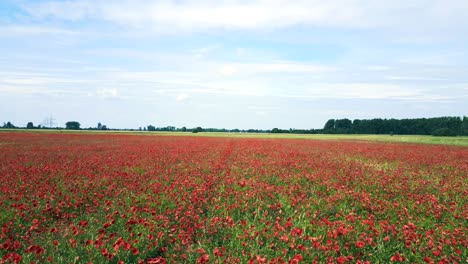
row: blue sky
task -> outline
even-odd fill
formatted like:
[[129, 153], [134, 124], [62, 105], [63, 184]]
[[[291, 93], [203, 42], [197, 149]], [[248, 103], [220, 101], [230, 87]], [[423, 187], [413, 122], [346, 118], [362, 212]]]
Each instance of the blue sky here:
[[29, 120], [38, 125], [51, 114], [61, 127], [68, 120], [77, 120], [85, 127], [95, 126], [99, 121], [113, 128], [135, 128], [152, 124], [156, 126], [247, 128], [321, 128], [329, 118], [401, 118], [468, 115], [468, 2], [463, 0], [420, 0], [410, 1], [330, 0], [326, 1], [306, 0], [196, 0], [127, 1], [79, 0], [73, 1], [1, 0], [0, 8], [0, 122], [12, 121], [16, 125], [24, 127]]

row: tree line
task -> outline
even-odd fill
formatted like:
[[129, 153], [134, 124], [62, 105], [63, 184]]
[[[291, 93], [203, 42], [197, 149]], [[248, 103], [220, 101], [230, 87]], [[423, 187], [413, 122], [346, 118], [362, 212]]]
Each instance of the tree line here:
[[0, 128], [15, 129], [56, 129], [61, 130], [59, 129], [78, 130], [109, 130], [106, 125], [104, 125], [100, 123], [97, 124], [97, 127], [81, 128], [81, 124], [79, 122], [75, 121], [69, 121], [65, 123], [65, 127], [50, 127], [42, 125], [35, 126], [32, 122], [28, 122], [26, 126], [27, 127], [22, 127], [16, 126], [12, 123], [10, 121], [6, 123], [3, 123], [3, 126], [0, 126]]
[[445, 117], [425, 118], [403, 119], [383, 119], [379, 118], [364, 120], [356, 119], [352, 121], [348, 119], [331, 119], [327, 121], [323, 129], [323, 133], [330, 134], [381, 134], [416, 135], [452, 136], [468, 135], [468, 117], [464, 116], [463, 118], [459, 117]]
[[[190, 132], [194, 133], [203, 132], [219, 132], [242, 133], [281, 133], [304, 134], [373, 134], [406, 135], [422, 135], [445, 136], [468, 136], [468, 117], [448, 117], [402, 119], [383, 119], [379, 118], [369, 119], [359, 119], [351, 120], [346, 118], [342, 119], [329, 119], [322, 129], [283, 129], [277, 128], [262, 130], [264, 129], [236, 129], [214, 128], [203, 128], [199, 126], [192, 128], [183, 127], [179, 128], [172, 126], [158, 127], [150, 125], [136, 129], [111, 129], [99, 122], [96, 127], [82, 128], [80, 123], [76, 121], [69, 121], [65, 123], [65, 129], [72, 130], [111, 130], [134, 131], [152, 131], [175, 132]], [[10, 122], [3, 124], [2, 128], [51, 129], [40, 125], [36, 127], [32, 122], [28, 122], [26, 127], [17, 127]], [[60, 126], [53, 129], [63, 129]]]

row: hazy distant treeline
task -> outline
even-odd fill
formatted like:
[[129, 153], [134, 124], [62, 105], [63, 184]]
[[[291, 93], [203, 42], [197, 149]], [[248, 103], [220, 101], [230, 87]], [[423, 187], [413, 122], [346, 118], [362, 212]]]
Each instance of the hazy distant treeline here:
[[[347, 119], [331, 119], [326, 122], [323, 128], [319, 129], [284, 129], [276, 128], [264, 130], [260, 129], [239, 129], [207, 128], [197, 127], [191, 128], [183, 127], [179, 128], [172, 126], [158, 127], [151, 125], [134, 129], [112, 129], [100, 123], [95, 127], [81, 128], [80, 122], [74, 121], [70, 121], [65, 124], [65, 129], [76, 130], [112, 130], [135, 131], [153, 131], [176, 132], [190, 132], [194, 133], [203, 132], [220, 132], [243, 133], [283, 133], [306, 134], [372, 134], [423, 135], [446, 136], [455, 136], [468, 135], [468, 117], [447, 117], [425, 118], [403, 119], [383, 119], [379, 118], [371, 119], [357, 119], [353, 120]], [[50, 129], [40, 125], [36, 127], [30, 121], [26, 127], [16, 127], [10, 122], [3, 124], [3, 128]], [[63, 129], [60, 126], [53, 129]]]
[[388, 134], [411, 135], [424, 135], [447, 136], [468, 135], [468, 117], [464, 116], [463, 118], [459, 117], [446, 117], [426, 118], [404, 119], [380, 119], [380, 118], [365, 120], [356, 119], [352, 121], [348, 119], [331, 119], [327, 121], [323, 129], [323, 133], [330, 134]]

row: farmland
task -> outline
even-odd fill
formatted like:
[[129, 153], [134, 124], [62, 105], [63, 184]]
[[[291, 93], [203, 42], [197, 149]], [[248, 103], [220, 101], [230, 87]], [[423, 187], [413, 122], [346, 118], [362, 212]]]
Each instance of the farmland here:
[[449, 136], [451, 137], [443, 136], [411, 135], [386, 135], [364, 134], [290, 134], [280, 133], [276, 134], [272, 133], [242, 133], [220, 132], [195, 133], [187, 132], [153, 132], [131, 131], [122, 130], [118, 131], [106, 131], [84, 130], [61, 130], [49, 129], [45, 130], [39, 129], [1, 129], [0, 133], [17, 132], [51, 133], [58, 133], [101, 134], [122, 134], [139, 135], [162, 136], [177, 136], [218, 137], [241, 138], [275, 138], [300, 139], [323, 140], [347, 140], [370, 141], [395, 142], [402, 143], [442, 144], [443, 145], [468, 146], [468, 136]]
[[0, 132], [0, 222], [2, 229], [0, 236], [0, 258], [7, 263], [89, 263], [249, 263], [385, 263], [389, 262], [466, 263], [468, 254], [468, 148], [464, 146], [434, 145], [329, 139], [325, 140], [309, 140], [298, 138], [277, 138], [162, 136], [125, 134], [51, 133], [28, 133]]

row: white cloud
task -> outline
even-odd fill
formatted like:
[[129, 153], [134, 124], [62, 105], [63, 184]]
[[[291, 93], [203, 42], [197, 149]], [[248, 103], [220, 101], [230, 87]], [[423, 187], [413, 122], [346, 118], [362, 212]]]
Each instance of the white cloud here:
[[393, 69], [392, 67], [380, 65], [372, 65], [364, 67], [364, 69], [371, 71], [388, 71]]
[[22, 36], [27, 35], [25, 36], [38, 35], [70, 35], [77, 34], [77, 32], [69, 30], [62, 28], [46, 26], [28, 25], [9, 25], [5, 26], [0, 26], [0, 37]]
[[394, 80], [415, 81], [448, 81], [447, 79], [441, 78], [428, 77], [412, 76], [398, 76], [393, 75], [385, 77], [385, 79], [390, 80]]
[[437, 30], [458, 26], [468, 26], [465, 16], [468, 10], [468, 2], [464, 1], [449, 0], [445, 1], [429, 0], [406, 1], [402, 0], [390, 1], [354, 0], [331, 0], [327, 1], [315, 0], [254, 0], [250, 1], [234, 0], [227, 1], [195, 0], [178, 1], [172, 0], [152, 1], [144, 0], [98, 1], [82, 0], [75, 1], [49, 1], [24, 5], [24, 9], [36, 17], [44, 19], [49, 17], [74, 21], [87, 18], [100, 19], [125, 26], [149, 28], [154, 31], [172, 32], [177, 31], [200, 31], [212, 29], [270, 29], [286, 27], [293, 25], [307, 25], [331, 27], [360, 28], [401, 28], [405, 25], [405, 30], [411, 28]]
[[236, 47], [235, 52], [237, 56], [242, 56], [246, 54], [246, 49], [244, 48], [237, 48]]
[[203, 47], [196, 49], [194, 49], [191, 51], [193, 55], [196, 59], [200, 59], [205, 57], [206, 55], [212, 51], [217, 49], [218, 47], [219, 49], [219, 45], [210, 45], [208, 46]]
[[412, 96], [416, 97], [421, 94], [421, 90], [417, 89], [413, 89], [399, 85], [384, 84], [376, 83], [347, 83], [345, 84], [333, 85], [329, 85], [331, 91], [334, 96], [344, 98], [372, 99], [397, 99]]
[[453, 55], [442, 55], [438, 54], [440, 55], [424, 56], [413, 56], [399, 59], [398, 61], [401, 63], [408, 64], [413, 64], [429, 66], [436, 66], [449, 65], [453, 63], [453, 62], [450, 57], [453, 57]]
[[407, 86], [393, 84], [371, 83], [372, 82], [364, 83], [349, 82], [347, 83], [317, 83], [306, 81], [302, 84], [298, 83], [290, 83], [290, 89], [285, 89], [281, 87], [270, 86], [277, 89], [270, 89], [268, 95], [277, 97], [303, 99], [364, 99], [368, 100], [391, 99], [405, 99], [410, 98], [414, 100], [418, 100], [418, 98], [426, 98], [425, 91], [420, 88], [411, 88]]
[[[154, 100], [158, 98], [170, 98], [181, 103], [191, 97], [194, 102], [202, 96], [235, 96], [241, 98], [284, 98], [313, 100], [326, 99], [402, 100], [409, 101], [446, 101], [466, 93], [466, 86], [457, 86], [456, 83], [446, 86], [439, 82], [426, 82], [434, 79], [433, 75], [420, 75], [405, 68], [389, 67], [382, 68], [362, 65], [358, 67], [343, 65], [332, 67], [327, 65], [289, 61], [269, 61], [246, 63], [232, 63], [206, 60], [194, 62], [187, 58], [190, 63], [180, 63], [191, 67], [175, 67], [173, 71], [158, 70], [148, 71], [138, 71], [103, 67], [84, 70], [80, 68], [73, 71], [45, 71], [0, 72], [0, 91], [6, 93], [26, 93], [56, 94], [61, 91], [72, 96], [85, 94], [107, 99], [130, 99], [135, 101]], [[445, 87], [451, 87], [452, 91], [449, 97], [445, 91]], [[451, 79], [450, 75], [441, 74], [440, 78]], [[408, 75], [401, 74], [408, 71]], [[381, 70], [385, 70], [383, 76]]]
[[[3, 41], [0, 50], [0, 98], [15, 98], [6, 102], [19, 105], [26, 100], [52, 107], [56, 102], [74, 102], [85, 110], [85, 105], [94, 102], [113, 115], [124, 107], [129, 116], [142, 116], [149, 108], [164, 111], [174, 106], [173, 116], [165, 115], [171, 122], [178, 119], [183, 120], [193, 113], [194, 119], [205, 116], [196, 109], [210, 107], [207, 117], [221, 115], [229, 104], [260, 120], [276, 117], [278, 112], [283, 114], [279, 125], [289, 123], [294, 117], [294, 111], [287, 113], [278, 109], [245, 109], [250, 105], [270, 105], [299, 110], [303, 113], [317, 107], [317, 115], [327, 116], [333, 109], [343, 111], [343, 116], [352, 113], [353, 108], [375, 115], [383, 104], [389, 106], [386, 110], [405, 116], [411, 110], [401, 106], [422, 105], [432, 110], [431, 114], [440, 113], [466, 112], [464, 101], [468, 96], [466, 83], [468, 20], [468, 2], [464, 0], [405, 0], [385, 1], [363, 0], [194, 0], [23, 0], [10, 2], [13, 7], [19, 2], [23, 10], [0, 19], [0, 37]], [[441, 111], [441, 102], [456, 102], [443, 106], [451, 111]], [[232, 118], [247, 119], [234, 112]], [[119, 99], [118, 104], [103, 99]], [[20, 112], [26, 110], [11, 108]], [[89, 115], [94, 117], [94, 109]]]
[[120, 98], [119, 92], [114, 88], [101, 88], [96, 91], [96, 95], [99, 97], [107, 99], [116, 99]]
[[34, 92], [37, 90], [30, 88], [26, 87], [10, 86], [0, 86], [0, 92], [7, 93], [12, 93], [25, 94], [29, 94]]
[[223, 65], [218, 69], [218, 73], [223, 76], [229, 76], [233, 75], [238, 72], [238, 70], [235, 66], [229, 65]]
[[71, 90], [52, 88], [45, 86], [30, 86], [18, 85], [4, 86], [0, 85], [0, 93], [9, 94], [18, 94], [22, 96], [34, 95], [51, 96], [55, 97], [60, 96], [84, 96], [87, 94], [83, 91], [77, 90]]
[[287, 61], [273, 61], [268, 63], [237, 63], [225, 64], [218, 67], [217, 72], [218, 73], [223, 76], [230, 76], [238, 74], [248, 75], [257, 74], [276, 74], [274, 73], [283, 74], [291, 74], [318, 73], [322, 73], [333, 72], [338, 70], [337, 68], [325, 65], [319, 64], [310, 63], [306, 63]]
[[336, 71], [339, 70], [335, 67], [319, 64], [310, 63], [306, 63], [287, 61], [275, 61], [270, 63], [259, 63], [239, 64], [238, 67], [244, 69], [249, 72], [254, 73], [323, 73]]
[[180, 102], [184, 101], [189, 98], [189, 95], [186, 93], [181, 93], [176, 96], [176, 101]]

